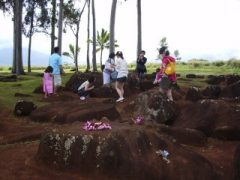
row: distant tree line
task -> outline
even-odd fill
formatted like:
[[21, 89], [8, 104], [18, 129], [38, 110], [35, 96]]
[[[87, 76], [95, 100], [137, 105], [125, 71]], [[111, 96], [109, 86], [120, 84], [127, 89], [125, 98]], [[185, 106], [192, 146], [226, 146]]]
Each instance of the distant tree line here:
[[[102, 52], [104, 48], [108, 48], [110, 52], [115, 52], [115, 47], [117, 47], [115, 36], [115, 25], [117, 2], [122, 0], [112, 0], [111, 12], [109, 25], [109, 33], [103, 29], [100, 33], [96, 34], [96, 23], [95, 4], [95, 0], [0, 0], [0, 9], [3, 13], [11, 16], [13, 21], [13, 61], [11, 70], [13, 74], [24, 74], [22, 55], [22, 34], [29, 38], [28, 49], [28, 72], [31, 72], [31, 54], [32, 38], [35, 33], [44, 33], [50, 36], [51, 42], [51, 54], [56, 45], [60, 47], [60, 51], [62, 54], [62, 32], [66, 32], [67, 28], [71, 30], [75, 37], [75, 45], [71, 47], [74, 51], [74, 63], [77, 71], [78, 69], [78, 54], [80, 50], [78, 42], [79, 40], [79, 34], [81, 18], [86, 8], [88, 12], [87, 39], [87, 70], [90, 71], [89, 44], [92, 44], [92, 70], [97, 72], [96, 53], [99, 49], [101, 53], [100, 57], [102, 65]], [[141, 50], [142, 46], [141, 11], [141, 0], [137, 0], [137, 16], [138, 28], [137, 39], [138, 37], [137, 46], [137, 55]], [[92, 30], [91, 28], [92, 38], [90, 38], [90, 20], [92, 19]], [[58, 35], [56, 35], [56, 28], [58, 31]], [[56, 44], [55, 43], [56, 38], [58, 43]], [[92, 12], [92, 16], [90, 16], [90, 12]]]

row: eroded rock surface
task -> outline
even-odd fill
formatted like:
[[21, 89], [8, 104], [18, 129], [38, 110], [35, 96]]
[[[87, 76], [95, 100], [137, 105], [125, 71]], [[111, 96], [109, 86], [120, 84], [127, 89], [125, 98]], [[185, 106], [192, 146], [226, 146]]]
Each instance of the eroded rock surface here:
[[85, 101], [80, 101], [77, 96], [76, 100], [68, 101], [59, 103], [59, 102], [52, 103], [43, 107], [41, 107], [36, 110], [32, 113], [30, 117], [33, 121], [46, 122], [68, 123], [71, 123], [75, 121], [86, 121], [94, 119], [101, 119], [102, 117], [106, 117], [110, 120], [113, 120], [120, 119], [120, 116], [118, 112], [115, 107], [115, 104], [108, 101], [104, 103], [104, 99], [97, 102], [92, 99], [88, 99]]
[[[47, 132], [42, 136], [37, 156], [39, 160], [48, 164], [57, 166], [61, 168], [66, 168], [77, 169], [79, 173], [95, 174], [106, 174], [109, 178], [120, 179], [200, 179], [218, 179], [218, 174], [212, 166], [210, 162], [202, 156], [186, 148], [157, 132], [154, 126], [145, 127], [114, 124], [112, 130], [90, 132], [82, 131], [80, 127], [74, 129], [54, 131]], [[167, 157], [169, 163], [160, 156], [155, 153], [159, 150], [166, 150], [171, 154]]]
[[132, 106], [134, 106], [134, 113], [132, 113], [136, 116], [140, 116], [138, 115], [144, 116], [146, 120], [152, 120], [158, 123], [171, 123], [176, 118], [177, 114], [177, 110], [174, 105], [174, 103], [170, 101], [164, 96], [160, 93], [158, 89], [154, 89], [142, 93], [137, 96], [135, 100], [135, 101], [132, 102]]

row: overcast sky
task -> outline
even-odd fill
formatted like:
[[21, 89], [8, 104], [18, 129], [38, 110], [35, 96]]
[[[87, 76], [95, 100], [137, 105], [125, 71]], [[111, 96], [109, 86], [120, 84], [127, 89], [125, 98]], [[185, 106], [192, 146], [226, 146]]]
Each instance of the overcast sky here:
[[[240, 0], [162, 0], [142, 0], [142, 29], [143, 47], [149, 60], [154, 60], [157, 56], [157, 49], [159, 46], [159, 42], [162, 37], [166, 37], [168, 42], [170, 51], [179, 50], [181, 57], [185, 60], [193, 58], [206, 58], [210, 60], [227, 60], [230, 58], [240, 58]], [[126, 59], [130, 62], [134, 61], [136, 57], [137, 37], [137, 19], [136, 0], [129, 0], [126, 2], [118, 3], [116, 18], [116, 38], [120, 46], [117, 50], [122, 50]], [[96, 10], [97, 30], [104, 28], [109, 31], [111, 0], [96, 0]], [[2, 25], [0, 29], [0, 48], [12, 46], [12, 22], [9, 18], [3, 17], [2, 12], [0, 16], [0, 21]], [[81, 51], [79, 59], [80, 63], [84, 63], [86, 58], [86, 33], [87, 11], [84, 12], [80, 26], [81, 30], [79, 39], [80, 43]], [[33, 40], [33, 49], [49, 54], [50, 50], [50, 38], [44, 35], [34, 35]], [[68, 33], [63, 35], [63, 50], [67, 51], [69, 43], [75, 43], [71, 30]], [[22, 46], [27, 47], [28, 42], [24, 37]], [[108, 50], [105, 50], [104, 59], [108, 56]], [[96, 56], [99, 58], [99, 54]]]

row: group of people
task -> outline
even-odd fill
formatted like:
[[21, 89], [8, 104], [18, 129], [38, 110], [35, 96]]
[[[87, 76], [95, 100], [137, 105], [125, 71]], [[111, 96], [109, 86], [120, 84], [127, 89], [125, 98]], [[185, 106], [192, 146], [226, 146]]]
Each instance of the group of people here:
[[[116, 101], [119, 102], [124, 100], [123, 94], [124, 96], [124, 83], [126, 82], [128, 75], [127, 63], [125, 59], [123, 57], [122, 52], [118, 51], [116, 55], [117, 59], [115, 61], [115, 54], [111, 52], [105, 64], [105, 67], [103, 71], [103, 85], [105, 86], [109, 86], [112, 82], [116, 81], [115, 84], [115, 88], [120, 98]], [[172, 90], [174, 86], [176, 83], [176, 73], [174, 72], [170, 74], [166, 74], [166, 70], [168, 67], [169, 63], [175, 63], [175, 58], [172, 57], [167, 47], [166, 46], [159, 48], [159, 55], [162, 60], [161, 67], [157, 69], [156, 73], [156, 77], [153, 83], [155, 84], [159, 84], [159, 89], [162, 94], [166, 94], [166, 95], [170, 101], [173, 101]], [[147, 71], [146, 65], [147, 59], [145, 56], [145, 52], [144, 50], [140, 51], [140, 52], [136, 62], [136, 70], [138, 83], [141, 83]], [[116, 75], [117, 73], [117, 78], [115, 77]], [[118, 54], [121, 53], [120, 55]]]
[[[128, 65], [121, 51], [117, 51], [117, 54], [111, 52], [105, 64], [103, 71], [103, 86], [109, 86], [113, 83], [115, 83], [115, 88], [117, 93], [119, 97], [115, 102], [122, 102], [124, 99], [124, 84], [126, 83], [128, 76]], [[59, 54], [59, 47], [54, 48], [54, 53], [50, 56], [49, 61], [49, 65], [46, 69], [43, 76], [43, 88], [45, 99], [52, 94], [55, 94], [58, 86], [61, 86], [61, 73], [63, 72], [61, 56]], [[159, 68], [156, 74], [156, 77], [153, 83], [155, 84], [159, 84], [159, 88], [161, 93], [166, 95], [170, 101], [173, 101], [172, 90], [173, 87], [176, 82], [176, 73], [167, 74], [166, 70], [170, 62], [171, 63], [175, 63], [175, 59], [171, 56], [167, 47], [163, 47], [159, 49], [159, 54], [162, 61], [160, 69]], [[147, 59], [145, 56], [145, 52], [143, 49], [139, 54], [136, 63], [136, 71], [139, 83], [142, 81], [147, 71], [146, 66]], [[81, 100], [85, 100], [89, 93], [94, 87], [95, 78], [92, 76], [78, 87], [78, 93]]]
[[[123, 54], [121, 51], [117, 51], [117, 53], [110, 53], [109, 57], [106, 62], [103, 71], [103, 85], [109, 87], [113, 81], [115, 83], [115, 87], [117, 94], [118, 92], [119, 98], [115, 101], [118, 102], [122, 102], [124, 99], [124, 85], [127, 80], [128, 74], [128, 66], [126, 61], [123, 56]], [[91, 75], [88, 80], [83, 83], [82, 83], [78, 89], [78, 93], [80, 97], [81, 100], [85, 100], [85, 99], [89, 94], [90, 91], [94, 88], [94, 84], [95, 78]], [[116, 55], [116, 59], [115, 61], [115, 57]]]

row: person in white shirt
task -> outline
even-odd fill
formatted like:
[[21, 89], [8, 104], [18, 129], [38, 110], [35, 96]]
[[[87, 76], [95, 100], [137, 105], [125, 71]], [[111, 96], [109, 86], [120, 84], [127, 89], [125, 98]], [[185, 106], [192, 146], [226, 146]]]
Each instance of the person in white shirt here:
[[103, 72], [103, 85], [105, 86], [109, 86], [111, 82], [111, 74], [115, 69], [115, 62], [114, 57], [115, 59], [115, 55], [114, 53], [110, 53], [109, 57], [105, 63], [104, 69]]
[[78, 93], [80, 97], [80, 100], [85, 100], [87, 96], [88, 96], [90, 91], [94, 88], [95, 77], [91, 76], [90, 76], [87, 81], [83, 82], [79, 87], [78, 89]]
[[119, 50], [116, 54], [117, 59], [116, 60], [116, 64], [115, 68], [117, 72], [118, 72], [116, 81], [115, 88], [119, 96], [119, 98], [115, 101], [118, 102], [122, 102], [124, 99], [124, 84], [127, 80], [128, 74], [128, 66], [126, 61], [123, 56], [123, 53], [120, 51]]

